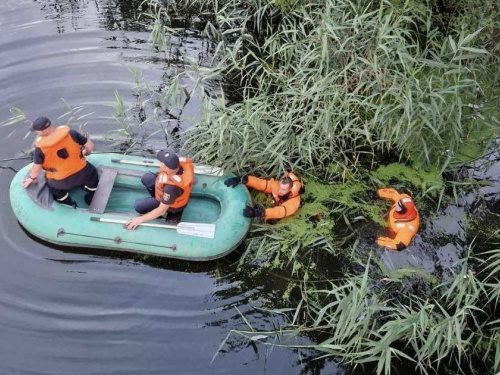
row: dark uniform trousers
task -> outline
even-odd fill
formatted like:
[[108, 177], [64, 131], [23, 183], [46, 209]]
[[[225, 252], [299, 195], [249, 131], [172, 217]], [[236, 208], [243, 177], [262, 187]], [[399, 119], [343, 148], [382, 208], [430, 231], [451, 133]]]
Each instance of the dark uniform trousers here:
[[70, 205], [74, 202], [72, 200], [68, 195], [68, 198], [61, 201], [62, 198], [67, 195], [70, 189], [81, 186], [87, 191], [85, 197], [85, 201], [89, 206], [98, 184], [98, 173], [96, 169], [92, 164], [87, 162], [87, 164], [83, 169], [72, 175], [64, 179], [60, 180], [47, 179], [47, 183], [50, 191], [53, 195], [55, 199]]

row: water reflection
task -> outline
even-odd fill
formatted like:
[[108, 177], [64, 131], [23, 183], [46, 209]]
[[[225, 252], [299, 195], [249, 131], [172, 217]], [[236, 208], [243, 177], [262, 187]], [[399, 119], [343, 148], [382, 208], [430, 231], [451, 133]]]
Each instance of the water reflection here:
[[109, 30], [144, 31], [147, 29], [148, 20], [144, 18], [139, 22], [140, 13], [146, 10], [146, 6], [142, 0], [35, 0], [40, 6], [42, 13], [46, 19], [53, 20], [56, 26], [58, 33], [63, 33], [69, 31], [74, 31], [91, 27], [97, 27]]

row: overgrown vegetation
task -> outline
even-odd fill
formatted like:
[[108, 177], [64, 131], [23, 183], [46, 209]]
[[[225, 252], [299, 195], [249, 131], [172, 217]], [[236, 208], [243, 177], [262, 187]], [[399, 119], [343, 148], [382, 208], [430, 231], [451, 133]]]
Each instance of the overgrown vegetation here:
[[[159, 51], [165, 51], [175, 15], [183, 13], [188, 21], [196, 16], [212, 43], [213, 60], [209, 68], [187, 58], [190, 69], [173, 77], [168, 93], [174, 98], [203, 97], [203, 118], [185, 134], [185, 152], [203, 162], [219, 165], [236, 172], [278, 176], [288, 169], [300, 173], [306, 180], [305, 204], [294, 218], [285, 219], [274, 225], [255, 225], [241, 263], [256, 262], [262, 267], [288, 269], [295, 279], [285, 294], [299, 290], [296, 308], [272, 311], [290, 317], [290, 325], [277, 332], [233, 331], [265, 344], [271, 335], [283, 345], [294, 346], [286, 337], [300, 333], [328, 337], [313, 347], [327, 355], [356, 366], [375, 363], [374, 372], [389, 374], [399, 360], [413, 362], [417, 372], [424, 374], [439, 371], [482, 373], [500, 369], [500, 339], [496, 306], [500, 294], [496, 275], [500, 269], [500, 251], [494, 250], [482, 256], [470, 245], [462, 261], [454, 266], [455, 277], [438, 282], [418, 276], [384, 275], [365, 258], [364, 272], [344, 276], [342, 281], [329, 281], [322, 290], [311, 280], [322, 274], [319, 255], [356, 260], [360, 234], [357, 223], [378, 222], [385, 207], [366, 200], [365, 190], [390, 185], [410, 192], [420, 206], [434, 211], [447, 200], [458, 199], [457, 191], [464, 182], [447, 181], [460, 166], [487, 150], [499, 133], [498, 113], [500, 72], [498, 68], [499, 10], [497, 1], [408, 1], [288, 0], [228, 0], [168, 2], [150, 0], [151, 17], [156, 22], [151, 41]], [[218, 85], [218, 95], [206, 95], [205, 84]], [[186, 94], [186, 86], [180, 83], [189, 79], [193, 83]], [[472, 271], [471, 265], [483, 264], [480, 271]], [[184, 108], [182, 99], [171, 108]]]

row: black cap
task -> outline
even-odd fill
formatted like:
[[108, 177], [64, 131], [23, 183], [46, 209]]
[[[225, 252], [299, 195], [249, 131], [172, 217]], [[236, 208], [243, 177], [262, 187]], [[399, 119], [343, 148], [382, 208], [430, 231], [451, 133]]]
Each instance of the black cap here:
[[32, 131], [40, 131], [45, 129], [49, 127], [51, 124], [50, 120], [48, 118], [41, 116], [43, 117], [38, 117], [33, 123], [30, 129]]
[[169, 153], [162, 150], [161, 150], [159, 151], [158, 151], [156, 156], [159, 161], [163, 163], [170, 169], [175, 169], [179, 167], [179, 159], [177, 155], [173, 153]]

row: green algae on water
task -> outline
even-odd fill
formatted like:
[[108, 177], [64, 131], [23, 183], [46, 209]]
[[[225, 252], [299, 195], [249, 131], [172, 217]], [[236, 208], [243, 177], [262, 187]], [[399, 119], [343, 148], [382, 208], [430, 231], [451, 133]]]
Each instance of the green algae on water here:
[[398, 163], [394, 163], [380, 167], [371, 173], [372, 178], [381, 187], [392, 187], [398, 190], [407, 190], [413, 197], [418, 196], [424, 196], [429, 195], [433, 197], [437, 197], [444, 186], [443, 180], [439, 170], [433, 166], [426, 169], [420, 166], [408, 166]]

